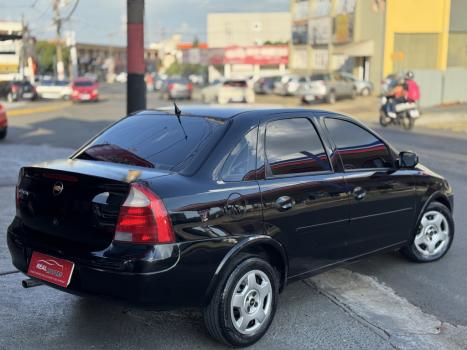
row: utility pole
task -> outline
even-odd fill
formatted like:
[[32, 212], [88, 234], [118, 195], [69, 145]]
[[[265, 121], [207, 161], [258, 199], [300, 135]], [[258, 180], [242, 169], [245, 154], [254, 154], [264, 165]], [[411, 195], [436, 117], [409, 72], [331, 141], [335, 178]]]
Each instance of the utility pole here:
[[56, 27], [56, 53], [57, 71], [57, 75], [59, 80], [64, 80], [65, 76], [64, 66], [62, 54], [61, 37], [62, 18], [60, 16], [60, 0], [54, 0], [53, 4], [54, 18], [54, 23]]
[[146, 85], [144, 79], [145, 68], [144, 57], [144, 0], [127, 0], [127, 114], [137, 111], [146, 109]]

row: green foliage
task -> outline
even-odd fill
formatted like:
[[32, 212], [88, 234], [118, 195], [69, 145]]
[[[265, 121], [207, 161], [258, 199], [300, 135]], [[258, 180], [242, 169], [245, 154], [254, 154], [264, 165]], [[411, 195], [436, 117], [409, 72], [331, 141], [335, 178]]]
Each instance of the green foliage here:
[[192, 74], [204, 74], [206, 71], [206, 67], [203, 66], [199, 64], [186, 64], [180, 63], [176, 61], [167, 69], [166, 74], [170, 76], [174, 75], [187, 77]]
[[[52, 42], [46, 41], [37, 41], [35, 49], [38, 58], [40, 73], [51, 73], [55, 71], [55, 67], [54, 66], [56, 62], [55, 60], [56, 52], [56, 44]], [[70, 59], [69, 50], [66, 46], [62, 46], [62, 55], [65, 67], [69, 66]]]

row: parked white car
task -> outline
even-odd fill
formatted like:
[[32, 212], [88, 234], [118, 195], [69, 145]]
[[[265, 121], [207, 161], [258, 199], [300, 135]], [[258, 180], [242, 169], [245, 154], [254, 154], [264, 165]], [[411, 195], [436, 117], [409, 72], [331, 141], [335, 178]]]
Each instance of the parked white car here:
[[225, 104], [231, 102], [237, 102], [254, 103], [255, 99], [255, 95], [252, 87], [248, 85], [247, 81], [243, 80], [227, 80], [223, 82], [216, 82], [206, 87], [201, 91], [201, 95], [203, 102], [210, 103], [214, 103]]
[[352, 81], [354, 84], [358, 95], [364, 96], [368, 96], [372, 93], [373, 89], [373, 83], [369, 81], [356, 78], [356, 77], [349, 73], [342, 72], [341, 75], [350, 81]]
[[66, 80], [41, 80], [36, 87], [36, 91], [39, 98], [50, 99], [64, 99], [66, 100], [70, 98], [72, 94], [72, 90], [71, 86], [70, 81]]

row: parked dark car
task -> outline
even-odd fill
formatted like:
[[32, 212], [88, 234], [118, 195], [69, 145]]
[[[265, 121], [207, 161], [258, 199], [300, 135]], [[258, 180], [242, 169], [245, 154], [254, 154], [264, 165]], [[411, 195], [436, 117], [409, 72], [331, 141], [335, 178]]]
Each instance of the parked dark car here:
[[189, 79], [181, 77], [172, 77], [164, 81], [162, 85], [160, 90], [160, 94], [163, 99], [191, 99], [193, 88], [193, 84]]
[[14, 267], [35, 279], [23, 281], [26, 286], [38, 281], [70, 293], [101, 296], [157, 309], [184, 307], [203, 307], [207, 329], [215, 339], [234, 346], [246, 346], [260, 340], [273, 320], [280, 292], [289, 283], [371, 254], [397, 250], [416, 262], [436, 261], [446, 254], [454, 238], [453, 209], [453, 191], [445, 179], [421, 165], [413, 152], [398, 152], [374, 132], [351, 118], [320, 110], [271, 109], [257, 110], [189, 107], [178, 116], [167, 110], [144, 111], [125, 118], [96, 136], [67, 159], [21, 168], [16, 193], [16, 216], [8, 229], [8, 244]]
[[0, 97], [10, 102], [21, 100], [33, 100], [37, 98], [37, 94], [34, 86], [28, 81], [24, 80], [25, 81], [0, 81]]
[[275, 85], [275, 84], [280, 82], [282, 78], [281, 76], [271, 76], [269, 77], [263, 77], [258, 79], [254, 84], [254, 92], [258, 94], [270, 94], [274, 93]]

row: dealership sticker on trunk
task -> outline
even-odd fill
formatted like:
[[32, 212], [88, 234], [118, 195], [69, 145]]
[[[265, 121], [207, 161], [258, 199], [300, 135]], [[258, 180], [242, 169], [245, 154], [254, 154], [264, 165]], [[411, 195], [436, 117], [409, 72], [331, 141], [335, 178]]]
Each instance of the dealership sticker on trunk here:
[[74, 267], [74, 263], [70, 261], [50, 256], [36, 252], [33, 252], [28, 270], [28, 275], [66, 288], [70, 282]]

